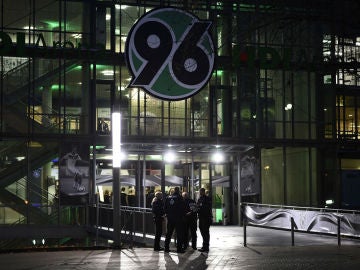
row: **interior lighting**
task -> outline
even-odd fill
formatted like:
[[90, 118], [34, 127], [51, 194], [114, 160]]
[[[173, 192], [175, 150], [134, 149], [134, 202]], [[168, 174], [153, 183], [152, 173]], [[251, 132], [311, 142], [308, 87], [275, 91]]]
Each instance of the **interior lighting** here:
[[59, 86], [58, 84], [55, 84], [51, 85], [50, 89], [53, 91], [65, 90], [63, 89], [65, 89], [64, 85]]
[[115, 4], [115, 9], [120, 10], [120, 9], [123, 10], [129, 7], [126, 5]]
[[329, 199], [325, 201], [326, 205], [330, 205], [334, 204], [334, 200], [333, 199]]
[[46, 21], [42, 21], [47, 24], [49, 29], [53, 29], [59, 27], [59, 22], [57, 21], [48, 21], [44, 20]]
[[217, 151], [213, 153], [212, 157], [212, 161], [215, 163], [222, 163], [225, 159], [224, 153], [220, 151]]
[[33, 30], [36, 28], [33, 26], [24, 26], [23, 29], [28, 30]]
[[74, 39], [78, 39], [82, 38], [82, 34], [72, 34], [72, 37], [76, 38]]
[[[126, 153], [123, 151], [121, 151], [120, 154], [120, 161], [122, 161], [126, 159], [127, 157], [127, 153]], [[100, 157], [104, 160], [113, 160], [113, 155], [103, 155]], [[108, 149], [105, 151], [109, 151]], [[113, 149], [109, 150], [112, 151], [112, 150]]]
[[113, 113], [112, 114], [112, 140], [113, 156], [113, 160], [112, 164], [113, 168], [120, 168], [121, 166], [121, 115], [119, 112], [115, 112]]
[[173, 163], [176, 159], [176, 155], [174, 151], [168, 150], [164, 155], [164, 161], [167, 163]]
[[114, 75], [114, 71], [112, 70], [105, 70], [101, 72], [102, 74], [106, 76], [110, 76]]
[[121, 151], [120, 156], [121, 161], [126, 160], [127, 156], [127, 153], [123, 151]]
[[292, 108], [292, 104], [290, 103], [286, 105], [285, 110], [291, 110]]

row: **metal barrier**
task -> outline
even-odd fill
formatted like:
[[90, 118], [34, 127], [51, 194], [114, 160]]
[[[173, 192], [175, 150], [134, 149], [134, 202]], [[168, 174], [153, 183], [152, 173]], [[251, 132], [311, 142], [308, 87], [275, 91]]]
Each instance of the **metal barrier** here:
[[247, 246], [246, 233], [246, 226], [254, 226], [273, 229], [290, 230], [291, 232], [292, 246], [295, 246], [295, 231], [306, 233], [313, 233], [331, 235], [337, 235], [338, 245], [339, 247], [341, 244], [341, 236], [346, 236], [356, 238], [360, 238], [360, 211], [339, 209], [302, 207], [260, 204], [248, 203], [242, 203], [241, 206], [242, 210], [242, 214], [244, 242], [244, 246]]
[[[126, 206], [122, 206], [120, 210], [121, 212], [122, 219], [120, 223], [122, 225], [121, 230], [123, 236], [122, 239], [123, 242], [129, 242], [132, 248], [134, 241], [134, 237], [136, 233], [140, 233], [142, 235], [142, 239], [145, 240], [147, 234], [154, 234], [153, 230], [154, 226], [152, 223], [153, 219], [152, 218], [152, 212], [150, 208], [132, 207]], [[141, 226], [139, 222], [139, 221], [141, 221]]]
[[[135, 241], [135, 237], [137, 238], [137, 242], [141, 242], [145, 243], [148, 234], [155, 235], [154, 229], [153, 218], [151, 208], [134, 207], [126, 206], [120, 206], [120, 214], [121, 240], [122, 243], [129, 243], [132, 247]], [[102, 236], [108, 239], [113, 239], [113, 209], [111, 205], [107, 204], [99, 204], [99, 207], [91, 207], [90, 212], [90, 223], [96, 231], [93, 231], [96, 235], [97, 240], [100, 232]]]

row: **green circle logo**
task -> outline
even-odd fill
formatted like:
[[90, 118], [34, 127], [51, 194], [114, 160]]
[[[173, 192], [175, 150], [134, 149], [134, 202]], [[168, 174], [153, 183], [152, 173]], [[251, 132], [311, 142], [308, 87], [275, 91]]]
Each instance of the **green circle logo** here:
[[139, 19], [132, 28], [128, 36], [126, 43], [126, 58], [128, 66], [133, 77], [129, 87], [141, 87], [150, 94], [158, 98], [168, 100], [176, 100], [185, 99], [195, 94], [202, 89], [209, 80], [213, 70], [215, 54], [213, 42], [209, 33], [210, 21], [199, 20], [197, 17], [183, 10], [172, 8], [162, 8], [152, 10]]

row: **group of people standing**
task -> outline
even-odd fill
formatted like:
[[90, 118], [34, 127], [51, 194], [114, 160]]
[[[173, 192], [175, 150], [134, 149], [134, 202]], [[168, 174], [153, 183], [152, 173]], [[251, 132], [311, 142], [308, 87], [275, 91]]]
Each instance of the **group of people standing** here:
[[[176, 247], [178, 253], [184, 253], [189, 244], [189, 233], [191, 236], [191, 242], [193, 250], [197, 250], [197, 220], [199, 220], [199, 227], [203, 242], [202, 246], [199, 251], [204, 252], [208, 252], [209, 248], [210, 234], [209, 229], [212, 222], [212, 218], [211, 199], [206, 195], [204, 187], [199, 190], [199, 197], [197, 202], [191, 198], [187, 192], [180, 193], [180, 188], [175, 186], [173, 194], [168, 195], [164, 200], [161, 192], [157, 191], [154, 198], [151, 203], [155, 226], [155, 231], [154, 250], [159, 251], [163, 250], [166, 252], [170, 252], [170, 242], [175, 230], [176, 233]], [[160, 247], [160, 241], [162, 233], [164, 217], [167, 219], [167, 224], [164, 248]]]

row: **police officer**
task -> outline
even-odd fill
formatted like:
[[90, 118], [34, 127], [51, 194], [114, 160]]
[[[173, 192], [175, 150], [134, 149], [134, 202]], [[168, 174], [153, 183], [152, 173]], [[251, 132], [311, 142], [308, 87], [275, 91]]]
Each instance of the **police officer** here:
[[177, 238], [176, 245], [178, 253], [184, 253], [183, 245], [184, 239], [184, 226], [185, 208], [185, 204], [183, 199], [180, 193], [180, 187], [175, 187], [173, 194], [168, 196], [165, 201], [165, 205], [164, 209], [167, 217], [167, 231], [165, 241], [165, 252], [170, 252], [169, 246], [172, 235], [175, 229], [176, 231]]
[[186, 214], [185, 217], [185, 221], [184, 228], [185, 226], [184, 235], [184, 249], [187, 249], [189, 242], [189, 231], [191, 235], [192, 248], [195, 250], [197, 249], [197, 205], [195, 201], [188, 196], [190, 195], [186, 192], [183, 192], [182, 195], [184, 199], [185, 205], [185, 210]]
[[160, 241], [162, 233], [162, 226], [164, 218], [165, 213], [164, 210], [164, 205], [162, 192], [158, 191], [157, 191], [154, 198], [153, 199], [151, 204], [152, 208], [153, 218], [155, 226], [155, 232], [154, 247], [154, 251], [159, 251], [164, 250], [160, 245]]
[[203, 189], [202, 187], [199, 191], [200, 196], [197, 202], [198, 211], [199, 225], [200, 232], [202, 236], [203, 240], [202, 248], [198, 251], [204, 252], [208, 252], [209, 250], [210, 233], [209, 230], [210, 226], [212, 223], [212, 218], [211, 199], [206, 195], [204, 187]]

